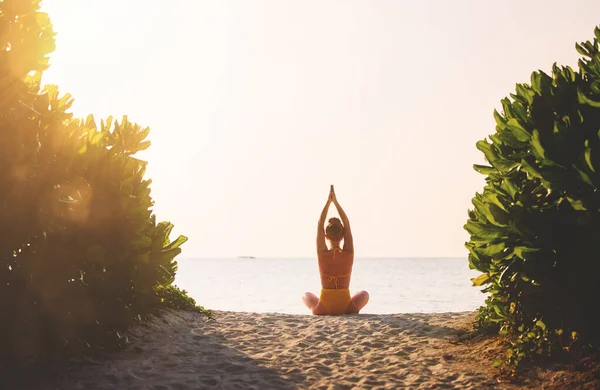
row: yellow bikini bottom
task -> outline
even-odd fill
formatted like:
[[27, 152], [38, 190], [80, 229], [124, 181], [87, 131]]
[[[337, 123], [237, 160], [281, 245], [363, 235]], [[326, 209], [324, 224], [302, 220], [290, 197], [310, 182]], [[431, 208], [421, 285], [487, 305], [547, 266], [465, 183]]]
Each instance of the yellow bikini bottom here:
[[351, 302], [351, 298], [349, 289], [321, 289], [320, 298], [320, 302], [328, 312], [329, 315], [336, 315], [343, 314], [347, 313], [348, 306]]

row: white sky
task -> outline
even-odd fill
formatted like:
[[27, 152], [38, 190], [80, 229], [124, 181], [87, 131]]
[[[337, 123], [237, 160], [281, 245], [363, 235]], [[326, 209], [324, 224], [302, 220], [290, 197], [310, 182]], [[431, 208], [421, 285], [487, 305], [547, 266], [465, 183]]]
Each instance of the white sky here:
[[44, 80], [75, 96], [74, 112], [78, 117], [93, 113], [97, 119], [125, 114], [142, 126], [150, 126], [152, 147], [140, 157], [148, 159], [156, 217], [175, 223], [174, 233], [190, 237], [183, 248], [185, 257], [239, 256], [314, 256], [317, 221], [332, 183], [351, 221], [357, 256], [465, 256], [468, 235], [463, 228], [474, 192], [483, 190], [483, 177], [472, 170], [472, 164], [484, 162], [474, 143], [494, 132], [493, 109], [500, 107], [500, 99], [514, 91], [515, 82], [528, 82], [533, 69], [550, 71], [552, 63], [576, 66], [575, 42], [593, 39], [593, 29], [600, 21], [600, 2], [591, 0], [429, 1], [327, 1], [75, 0], [45, 0], [42, 7], [49, 12], [57, 34], [57, 46]]

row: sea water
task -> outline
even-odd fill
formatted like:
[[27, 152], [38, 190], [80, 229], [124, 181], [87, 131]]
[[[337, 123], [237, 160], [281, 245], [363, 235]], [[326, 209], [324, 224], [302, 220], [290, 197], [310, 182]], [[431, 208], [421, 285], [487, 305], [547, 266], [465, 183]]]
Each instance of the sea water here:
[[[217, 310], [259, 312], [274, 312], [296, 314], [310, 314], [300, 298], [307, 290], [319, 296], [320, 282], [316, 258], [178, 258], [179, 269], [174, 283], [184, 289], [201, 305], [209, 309]], [[355, 258], [350, 290], [352, 294], [360, 290], [367, 290], [371, 300], [361, 312], [372, 314], [452, 312], [471, 311], [482, 305], [485, 299], [480, 287], [473, 287], [470, 279], [477, 276], [479, 272], [469, 269], [467, 258], [359, 258]]]

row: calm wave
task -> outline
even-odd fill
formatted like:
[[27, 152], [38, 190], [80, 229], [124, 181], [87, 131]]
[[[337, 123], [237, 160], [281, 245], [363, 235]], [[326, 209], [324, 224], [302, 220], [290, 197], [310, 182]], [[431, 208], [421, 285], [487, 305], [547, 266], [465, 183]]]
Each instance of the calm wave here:
[[[200, 304], [209, 309], [260, 312], [275, 312], [297, 314], [310, 314], [300, 299], [306, 290], [318, 295], [320, 290], [319, 277], [316, 259], [300, 258], [227, 258], [179, 259], [179, 269], [175, 283], [187, 291]], [[469, 270], [467, 259], [460, 258], [356, 258], [350, 287], [351, 293], [364, 289], [370, 293], [370, 301], [362, 313], [381, 314], [416, 312], [448, 312], [471, 311], [483, 304], [485, 297], [478, 287], [472, 287], [469, 279], [479, 275], [477, 271]]]

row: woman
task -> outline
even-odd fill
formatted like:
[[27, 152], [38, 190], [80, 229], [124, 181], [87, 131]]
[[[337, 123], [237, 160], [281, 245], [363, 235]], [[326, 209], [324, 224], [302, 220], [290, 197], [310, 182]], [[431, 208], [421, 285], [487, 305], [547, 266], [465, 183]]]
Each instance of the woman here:
[[[330, 191], [329, 198], [320, 216], [317, 233], [317, 254], [322, 287], [320, 297], [308, 292], [304, 294], [302, 298], [306, 306], [316, 315], [335, 315], [357, 313], [367, 304], [370, 295], [365, 291], [360, 291], [351, 298], [349, 290], [349, 286], [354, 256], [353, 240], [348, 218], [338, 202], [332, 185]], [[331, 218], [324, 230], [325, 219], [331, 202], [334, 204], [341, 218]], [[325, 237], [329, 240], [331, 248], [327, 248]], [[344, 241], [343, 249], [339, 247], [342, 240]]]

